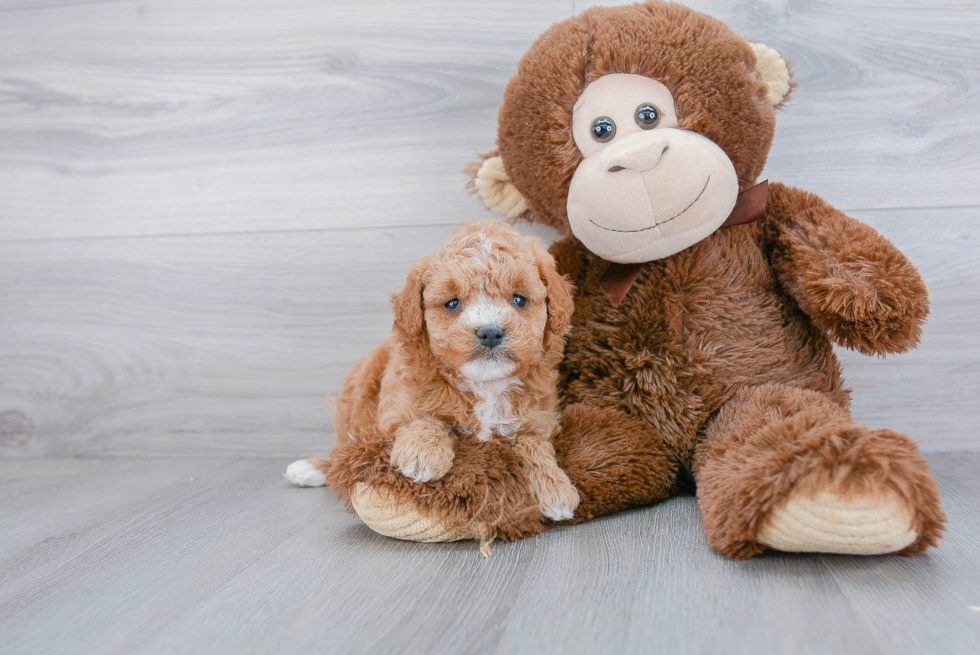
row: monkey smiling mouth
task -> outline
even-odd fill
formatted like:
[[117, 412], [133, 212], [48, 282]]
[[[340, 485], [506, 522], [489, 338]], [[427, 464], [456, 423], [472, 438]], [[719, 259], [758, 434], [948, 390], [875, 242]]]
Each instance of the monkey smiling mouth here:
[[702, 189], [693, 201], [692, 201], [681, 211], [668, 219], [648, 227], [635, 230], [619, 230], [605, 227], [597, 223], [590, 218], [589, 222], [603, 230], [621, 233], [636, 233], [650, 230], [663, 225], [674, 220], [682, 215], [693, 207], [703, 195], [711, 179], [711, 175], [709, 175]]

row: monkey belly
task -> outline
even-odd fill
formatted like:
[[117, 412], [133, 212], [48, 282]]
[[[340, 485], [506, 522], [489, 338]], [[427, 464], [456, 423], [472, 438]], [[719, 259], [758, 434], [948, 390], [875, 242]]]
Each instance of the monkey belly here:
[[[740, 388], [774, 381], [826, 393], [846, 408], [850, 402], [828, 337], [816, 328], [790, 297], [782, 291], [766, 259], [750, 239], [748, 228], [733, 228], [721, 232], [670, 258], [647, 263], [619, 308], [613, 307], [598, 285], [600, 270], [590, 271], [579, 285], [573, 324], [562, 369], [563, 402], [613, 407], [647, 421], [685, 461], [689, 458], [708, 421]], [[605, 264], [598, 260], [592, 266], [603, 269]]]

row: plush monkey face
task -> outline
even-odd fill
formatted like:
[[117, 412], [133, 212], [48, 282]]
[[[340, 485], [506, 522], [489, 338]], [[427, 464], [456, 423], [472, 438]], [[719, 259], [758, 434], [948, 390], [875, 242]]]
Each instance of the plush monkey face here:
[[588, 85], [573, 107], [572, 132], [576, 144], [584, 159], [577, 167], [568, 189], [567, 214], [572, 231], [590, 250], [606, 260], [623, 263], [644, 262], [669, 256], [703, 239], [718, 228], [732, 210], [738, 193], [738, 178], [730, 159], [717, 144], [695, 132], [679, 129], [672, 94], [664, 84], [644, 76], [629, 74], [607, 74]]
[[775, 126], [774, 109], [789, 94], [789, 70], [775, 52], [759, 44], [749, 44], [718, 21], [680, 5], [649, 1], [640, 5], [592, 9], [547, 30], [524, 56], [506, 91], [498, 131], [499, 156], [488, 156], [476, 175], [475, 184], [488, 207], [503, 214], [549, 224], [580, 239], [592, 252], [612, 262], [635, 263], [667, 257], [696, 243], [719, 228], [731, 212], [739, 192], [753, 186], [764, 165]]

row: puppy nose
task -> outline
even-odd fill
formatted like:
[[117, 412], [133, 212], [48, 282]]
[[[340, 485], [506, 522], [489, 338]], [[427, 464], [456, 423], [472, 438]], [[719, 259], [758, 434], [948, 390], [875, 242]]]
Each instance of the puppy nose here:
[[501, 343], [505, 337], [506, 333], [503, 327], [498, 325], [492, 325], [490, 326], [481, 326], [476, 331], [476, 336], [479, 340], [482, 346], [491, 349], [495, 347]]
[[666, 136], [656, 131], [651, 131], [630, 136], [619, 144], [613, 143], [602, 151], [600, 155], [600, 165], [609, 172], [616, 172], [626, 169], [640, 172], [654, 168], [660, 161], [662, 156], [668, 149], [668, 140]]

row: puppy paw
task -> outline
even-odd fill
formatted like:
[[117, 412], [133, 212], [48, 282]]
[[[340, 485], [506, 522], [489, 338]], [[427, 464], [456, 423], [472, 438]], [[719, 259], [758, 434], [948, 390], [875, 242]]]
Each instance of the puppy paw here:
[[308, 459], [302, 459], [292, 463], [286, 468], [285, 476], [288, 481], [298, 486], [305, 487], [315, 487], [324, 486], [326, 483], [325, 475]]
[[453, 449], [442, 444], [428, 442], [427, 440], [408, 437], [395, 439], [390, 459], [393, 466], [407, 477], [417, 482], [426, 482], [439, 479], [446, 475], [451, 468], [454, 457]]
[[580, 502], [580, 497], [578, 491], [565, 474], [560, 469], [537, 482], [535, 495], [541, 509], [543, 516], [553, 521], [559, 521], [571, 519]]

